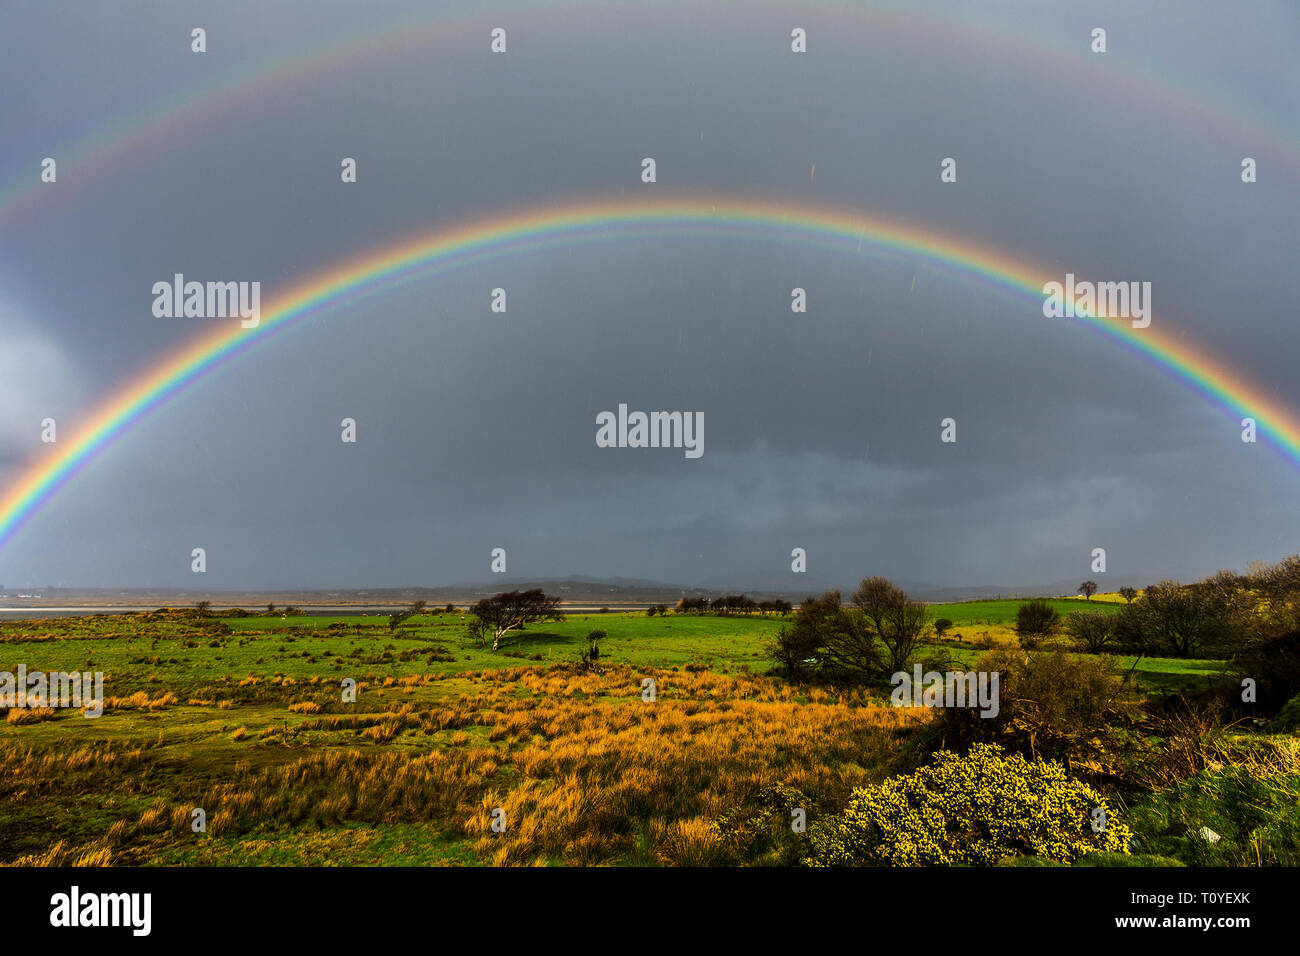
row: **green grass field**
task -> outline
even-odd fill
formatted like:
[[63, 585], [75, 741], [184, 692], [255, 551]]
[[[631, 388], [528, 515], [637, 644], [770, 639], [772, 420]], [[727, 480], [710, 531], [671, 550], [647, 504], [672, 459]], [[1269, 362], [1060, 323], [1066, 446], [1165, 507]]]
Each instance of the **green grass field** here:
[[[932, 619], [946, 618], [958, 625], [970, 626], [979, 624], [996, 625], [1015, 623], [1018, 610], [1025, 600], [987, 600], [933, 605], [929, 607]], [[1124, 601], [1117, 595], [1094, 595], [1091, 601], [1080, 598], [1057, 598], [1047, 600], [1062, 617], [1073, 611], [1086, 611], [1117, 612]]]
[[[181, 612], [0, 623], [0, 670], [103, 671], [108, 702], [104, 716], [89, 720], [73, 709], [0, 725], [0, 861], [67, 862], [79, 855], [125, 864], [467, 864], [513, 862], [714, 863], [707, 825], [764, 781], [794, 781], [834, 804], [854, 786], [881, 781], [906, 754], [920, 726], [910, 709], [888, 707], [888, 689], [846, 692], [791, 687], [765, 674], [771, 665], [764, 647], [788, 618], [587, 614], [528, 628], [496, 652], [473, 645], [462, 615], [420, 615], [390, 632], [386, 617], [203, 617]], [[1201, 689], [1223, 670], [1216, 661], [1115, 658], [1149, 694]], [[967, 631], [985, 626], [1003, 635], [1018, 602], [988, 601], [932, 607]], [[480, 815], [495, 800], [529, 822], [515, 843], [493, 842]], [[604, 630], [602, 672], [582, 675], [571, 668], [590, 631]], [[947, 637], [922, 649], [967, 664], [986, 651]], [[199, 836], [187, 831], [185, 815], [194, 806], [207, 806], [214, 827]], [[357, 703], [342, 703], [339, 686], [345, 677], [359, 682]], [[657, 683], [658, 708], [644, 707], [643, 680]], [[609, 814], [597, 840], [588, 818]], [[55, 834], [66, 846], [52, 858], [48, 847]]]

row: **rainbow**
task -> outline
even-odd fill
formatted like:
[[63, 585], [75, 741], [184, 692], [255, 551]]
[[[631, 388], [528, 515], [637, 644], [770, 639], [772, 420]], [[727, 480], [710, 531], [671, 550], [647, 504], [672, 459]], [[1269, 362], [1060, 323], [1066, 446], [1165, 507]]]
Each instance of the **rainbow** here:
[[[1042, 302], [1044, 281], [1061, 278], [1057, 273], [977, 244], [910, 224], [818, 206], [735, 197], [681, 196], [656, 200], [609, 199], [509, 213], [428, 232], [346, 260], [324, 270], [267, 303], [257, 328], [245, 329], [232, 320], [149, 369], [102, 403], [69, 441], [58, 443], [54, 457], [34, 467], [0, 498], [0, 545], [5, 544], [30, 516], [102, 449], [188, 386], [255, 345], [307, 319], [441, 271], [496, 257], [620, 239], [676, 239], [693, 236], [800, 243], [845, 252], [868, 252], [927, 262], [969, 279]], [[1075, 320], [1132, 351], [1233, 414], [1255, 418], [1260, 432], [1295, 462], [1300, 462], [1300, 431], [1292, 411], [1260, 391], [1238, 373], [1200, 353], [1165, 330], [1157, 315], [1148, 329], [1133, 329], [1128, 321], [1089, 315]]]
[[622, 18], [621, 28], [630, 29], [632, 16], [660, 26], [678, 15], [683, 29], [699, 29], [705, 15], [715, 18], [718, 30], [734, 30], [739, 13], [749, 25], [760, 14], [785, 30], [794, 20], [820, 25], [833, 23], [836, 34], [883, 35], [909, 49], [925, 49], [936, 43], [1046, 77], [1067, 70], [1086, 77], [1092, 89], [1126, 103], [1140, 101], [1220, 142], [1241, 144], [1241, 155], [1271, 155], [1300, 170], [1300, 138], [1285, 117], [1230, 98], [1211, 86], [1182, 90], [1158, 70], [1146, 69], [1116, 53], [1100, 59], [1088, 53], [1080, 36], [1026, 30], [1023, 22], [989, 22], [986, 13], [965, 17], [958, 11], [924, 11], [912, 0], [865, 4], [857, 0], [816, 0], [793, 15], [785, 4], [747, 0], [719, 1], [702, 6], [694, 0], [496, 0], [490, 11], [474, 0], [462, 3], [439, 3], [398, 17], [354, 23], [345, 36], [316, 41], [219, 76], [203, 75], [192, 85], [173, 89], [166, 95], [94, 128], [80, 141], [42, 146], [35, 156], [51, 155], [59, 159], [59, 188], [43, 184], [30, 157], [0, 188], [0, 226], [12, 227], [43, 205], [125, 164], [130, 157], [150, 147], [165, 148], [169, 139], [207, 120], [242, 117], [245, 111], [279, 101], [281, 92], [370, 64], [390, 62], [399, 55], [470, 49], [472, 43], [486, 44], [485, 25], [554, 31], [556, 22], [573, 15]]

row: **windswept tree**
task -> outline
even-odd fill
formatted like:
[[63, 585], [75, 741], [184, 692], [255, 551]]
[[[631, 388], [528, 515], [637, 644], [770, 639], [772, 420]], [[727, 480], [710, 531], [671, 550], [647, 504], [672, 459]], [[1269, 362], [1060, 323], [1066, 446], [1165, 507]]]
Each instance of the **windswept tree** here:
[[906, 669], [927, 627], [928, 611], [923, 603], [912, 599], [901, 589], [884, 577], [871, 577], [863, 580], [851, 599], [884, 648], [885, 653], [883, 662], [887, 675]]
[[1081, 583], [1076, 590], [1084, 595], [1086, 600], [1090, 601], [1092, 596], [1097, 592], [1098, 586], [1096, 582], [1090, 580]]
[[423, 600], [417, 600], [404, 609], [389, 615], [388, 627], [390, 631], [395, 631], [400, 624], [411, 617], [424, 613], [427, 603]]
[[489, 633], [493, 634], [492, 651], [499, 650], [504, 635], [511, 631], [521, 630], [529, 624], [547, 621], [564, 621], [564, 615], [560, 608], [560, 598], [546, 595], [540, 588], [531, 590], [506, 592], [479, 601], [471, 607], [472, 622], [468, 625], [470, 634], [475, 638], [479, 646], [483, 646]]

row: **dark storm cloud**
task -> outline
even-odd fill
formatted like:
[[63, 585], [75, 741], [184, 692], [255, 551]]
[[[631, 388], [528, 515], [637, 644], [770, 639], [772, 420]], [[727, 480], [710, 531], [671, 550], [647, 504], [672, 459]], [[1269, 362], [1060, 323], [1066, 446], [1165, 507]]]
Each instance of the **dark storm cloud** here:
[[[145, 419], [72, 481], [0, 554], [0, 581], [190, 585], [189, 549], [209, 549], [208, 587], [399, 585], [484, 579], [491, 547], [507, 547], [513, 575], [613, 574], [689, 582], [740, 572], [778, 579], [794, 546], [807, 547], [817, 577], [842, 583], [869, 572], [933, 584], [1030, 583], [1086, 575], [1090, 549], [1106, 546], [1114, 574], [1198, 574], [1295, 551], [1297, 472], [1268, 447], [1242, 445], [1235, 418], [1084, 328], [1042, 317], [1040, 300], [977, 283], [913, 256], [701, 237], [619, 242], [506, 257], [441, 274], [340, 309], [271, 339]], [[597, 196], [723, 191], [897, 217], [1081, 277], [1152, 281], [1157, 322], [1199, 343], [1294, 408], [1296, 208], [1300, 157], [1294, 126], [1208, 122], [1201, 103], [1235, 100], [1264, 118], [1296, 114], [1295, 13], [1266, 3], [1226, 18], [1188, 17], [1181, 5], [1101, 5], [1053, 15], [1029, 4], [998, 7], [1001, 36], [1042, 38], [1018, 57], [939, 30], [924, 49], [868, 27], [849, 31], [832, 12], [648, 15], [521, 19], [504, 58], [485, 53], [490, 13], [449, 31], [430, 49], [351, 63], [175, 126], [84, 186], [75, 182], [0, 240], [6, 371], [0, 449], [8, 468], [36, 436], [31, 417], [52, 406], [65, 424], [207, 326], [149, 315], [151, 283], [172, 276], [263, 281], [263, 301], [320, 269], [397, 239], [479, 216]], [[201, 6], [192, 14], [139, 4], [116, 16], [56, 7], [5, 14], [23, 27], [0, 40], [7, 76], [49, 79], [0, 109], [13, 174], [100, 122], [195, 82], [237, 71], [400, 10], [287, 4]], [[706, 455], [693, 462], [678, 452], [597, 449], [594, 416], [618, 407], [704, 411]], [[1113, 52], [1093, 60], [1051, 56], [1105, 25]], [[181, 45], [192, 24], [210, 25], [212, 52], [197, 58]], [[1261, 159], [1260, 182], [1245, 187], [1237, 173], [1242, 155]], [[792, 23], [809, 27], [810, 54], [788, 53]], [[361, 181], [341, 186], [337, 161], [357, 156]], [[1141, 77], [1131, 90], [1096, 78], [1107, 69]], [[488, 291], [508, 288], [509, 313], [488, 313]], [[940, 158], [959, 161], [957, 185], [938, 183]], [[641, 157], [656, 157], [660, 183], [639, 183]], [[958, 444], [939, 444], [939, 420], [958, 419]], [[808, 288], [809, 313], [790, 313], [791, 287]], [[356, 447], [338, 441], [343, 416], [360, 424]], [[1151, 90], [1186, 89], [1173, 108]]]

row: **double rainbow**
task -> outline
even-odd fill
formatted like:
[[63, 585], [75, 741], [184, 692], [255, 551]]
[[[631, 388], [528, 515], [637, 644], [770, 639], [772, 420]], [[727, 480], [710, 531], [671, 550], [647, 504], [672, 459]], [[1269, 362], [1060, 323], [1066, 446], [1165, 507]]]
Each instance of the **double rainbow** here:
[[[246, 330], [233, 320], [149, 369], [103, 403], [68, 442], [60, 441], [53, 458], [36, 466], [0, 498], [0, 545], [103, 448], [187, 386], [249, 348], [298, 322], [444, 270], [495, 257], [615, 239], [713, 236], [821, 246], [843, 252], [870, 251], [921, 260], [1041, 303], [1043, 282], [1059, 277], [1047, 270], [973, 243], [905, 223], [809, 205], [706, 196], [655, 200], [603, 200], [496, 216], [429, 232], [336, 264], [270, 301], [263, 309], [260, 326]], [[1300, 463], [1300, 433], [1291, 410], [1259, 390], [1238, 373], [1174, 338], [1157, 317], [1147, 329], [1133, 329], [1128, 321], [1093, 314], [1074, 319], [1136, 353], [1234, 415], [1254, 417], [1260, 432], [1292, 460]]]

